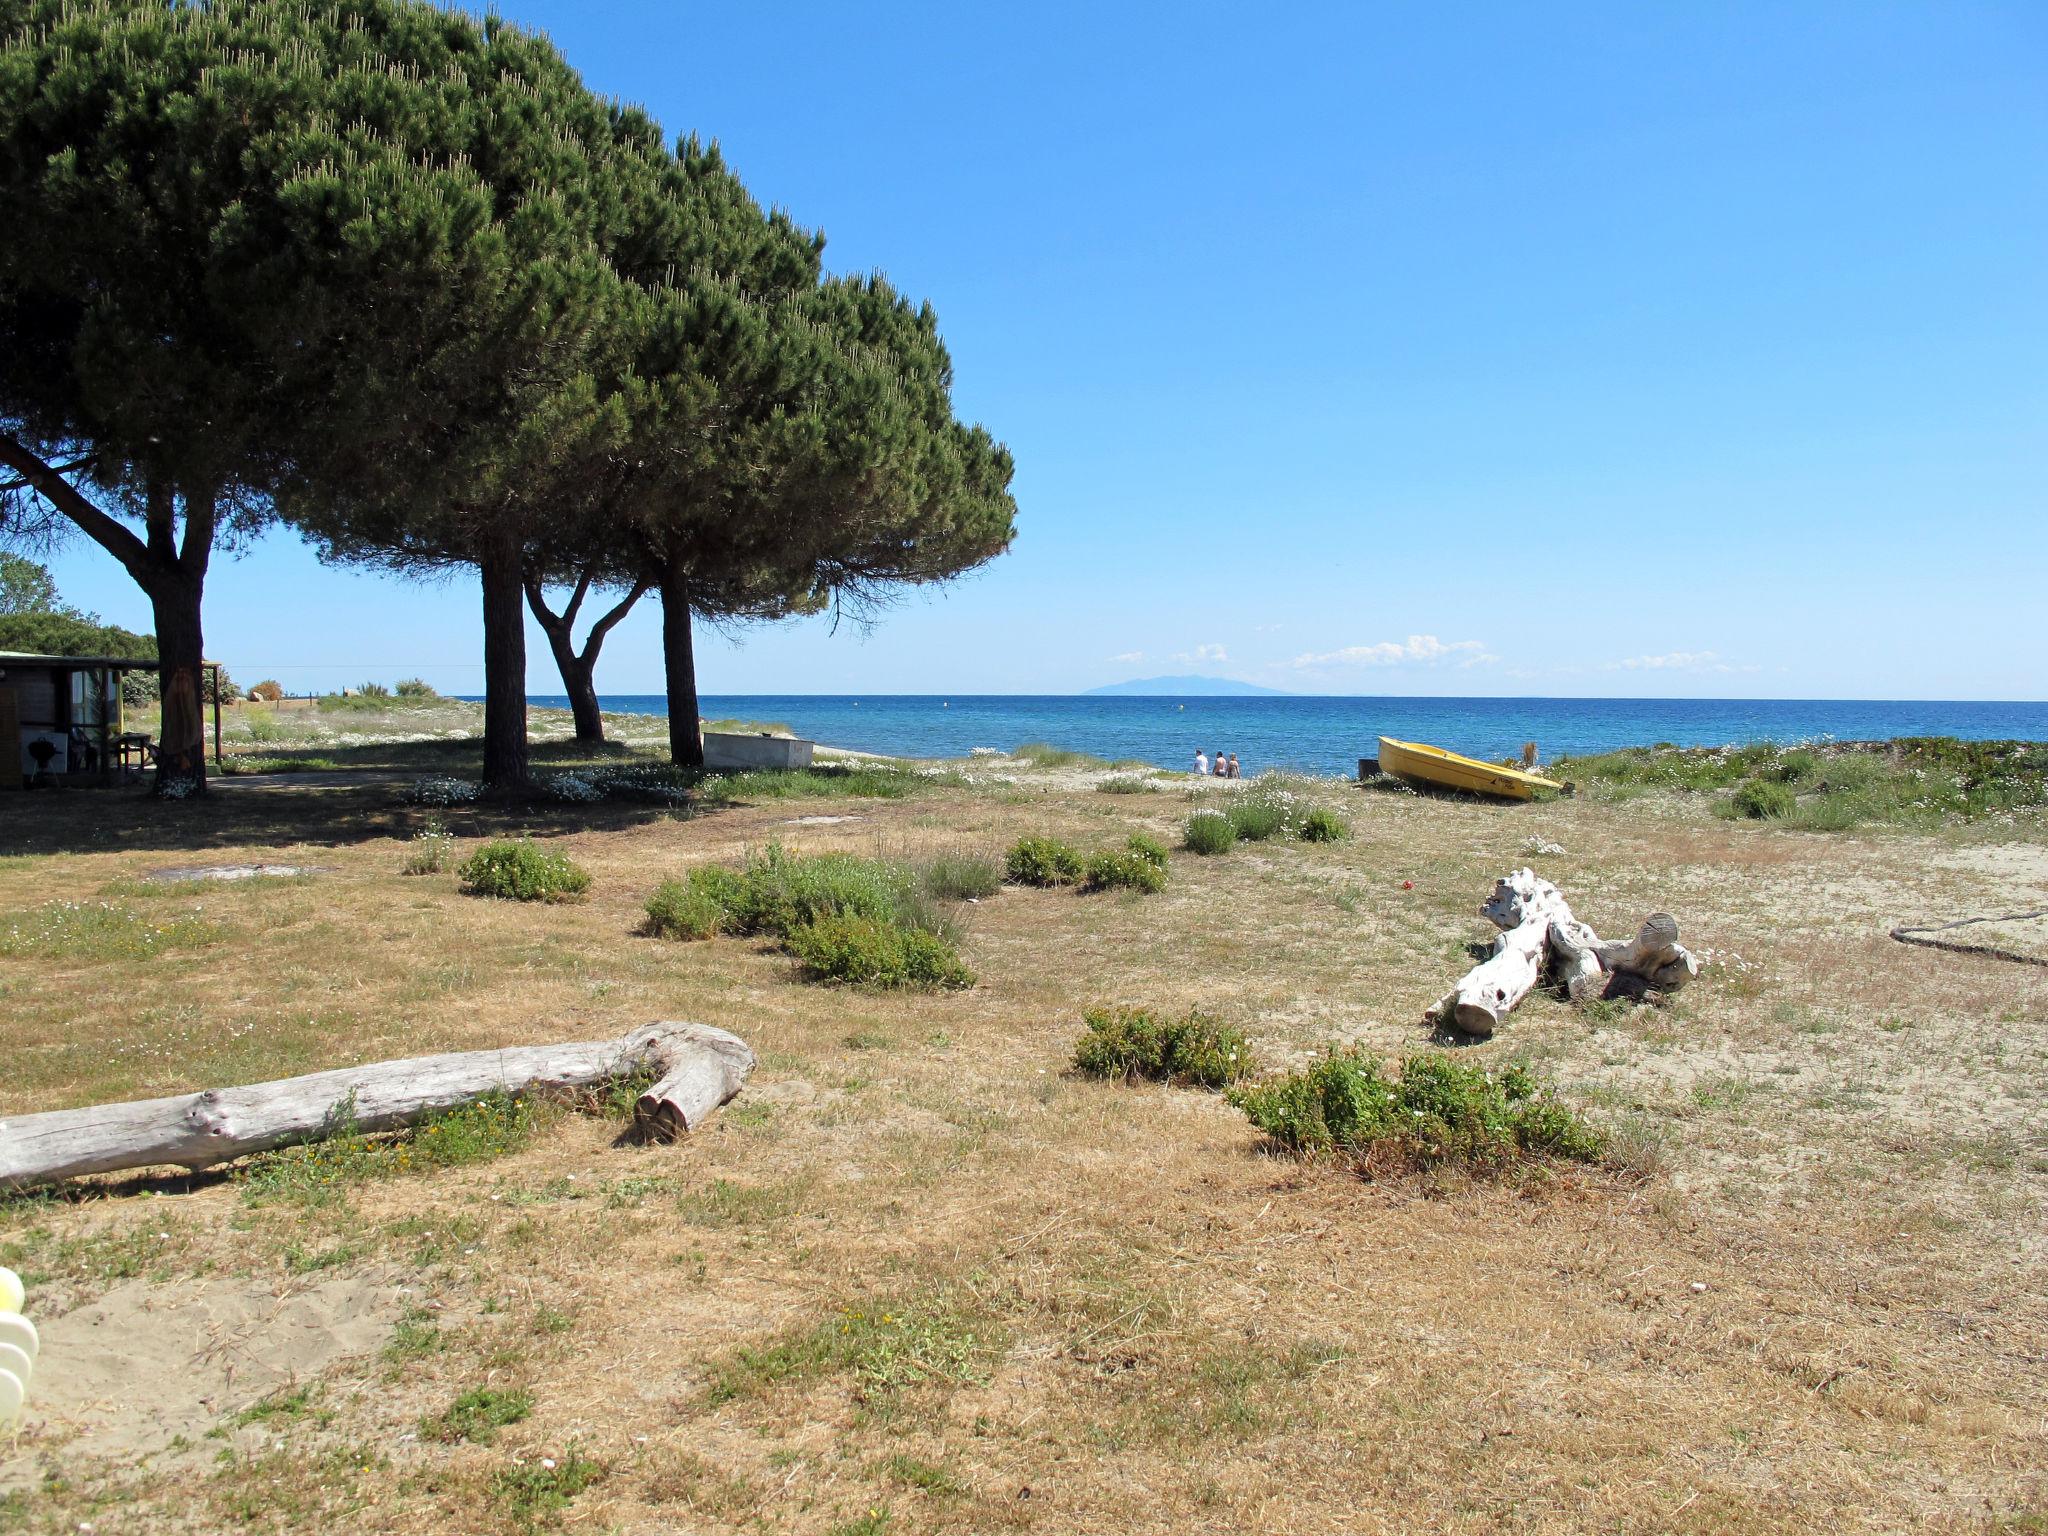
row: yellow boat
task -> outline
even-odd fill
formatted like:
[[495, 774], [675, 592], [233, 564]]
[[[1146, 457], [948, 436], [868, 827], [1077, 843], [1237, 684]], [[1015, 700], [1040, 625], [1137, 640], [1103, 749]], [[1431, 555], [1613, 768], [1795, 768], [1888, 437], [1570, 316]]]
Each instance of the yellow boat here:
[[1380, 770], [1401, 779], [1433, 787], [1520, 800], [1530, 800], [1540, 788], [1568, 793], [1570, 786], [1527, 772], [1466, 757], [1435, 746], [1380, 737]]

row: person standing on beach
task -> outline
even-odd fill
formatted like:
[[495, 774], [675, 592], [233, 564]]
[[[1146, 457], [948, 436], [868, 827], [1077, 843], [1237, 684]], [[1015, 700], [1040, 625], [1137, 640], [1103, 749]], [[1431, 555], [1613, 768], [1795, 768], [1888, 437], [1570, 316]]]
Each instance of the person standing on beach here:
[[1227, 777], [1227, 765], [1224, 753], [1220, 749], [1215, 756], [1213, 772], [1216, 777]]
[[1199, 777], [1205, 777], [1209, 775], [1209, 760], [1201, 750], [1197, 749], [1195, 756], [1194, 774]]
[[1233, 751], [1230, 755], [1228, 765], [1228, 778], [1235, 780], [1240, 778], [1240, 767], [1237, 755]]

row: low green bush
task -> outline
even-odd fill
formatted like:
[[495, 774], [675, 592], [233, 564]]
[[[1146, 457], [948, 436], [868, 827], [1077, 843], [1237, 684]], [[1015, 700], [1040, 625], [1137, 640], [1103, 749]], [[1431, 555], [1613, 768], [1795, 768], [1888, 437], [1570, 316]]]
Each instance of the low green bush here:
[[1099, 792], [1107, 794], [1140, 794], [1149, 792], [1157, 786], [1142, 778], [1126, 775], [1116, 775], [1100, 781], [1096, 787]]
[[1098, 769], [1110, 766], [1105, 760], [1088, 754], [1039, 742], [1016, 746], [1009, 756], [1042, 768], [1072, 767]]
[[1238, 840], [1238, 834], [1230, 817], [1217, 811], [1204, 810], [1189, 817], [1184, 830], [1184, 844], [1191, 852], [1206, 856], [1223, 854], [1229, 851]]
[[1301, 821], [1298, 834], [1302, 841], [1317, 843], [1337, 842], [1347, 839], [1352, 831], [1348, 821], [1332, 808], [1317, 806], [1308, 811]]
[[823, 915], [787, 934], [787, 948], [815, 979], [878, 988], [959, 989], [973, 986], [975, 978], [948, 942], [935, 934], [869, 916], [849, 913]]
[[1730, 803], [1735, 814], [1746, 819], [1783, 819], [1793, 814], [1798, 804], [1796, 793], [1789, 782], [1774, 778], [1758, 777], [1745, 782], [1736, 789]]
[[430, 1169], [465, 1166], [509, 1154], [526, 1146], [540, 1130], [550, 1111], [530, 1096], [494, 1092], [426, 1119], [414, 1127], [385, 1135], [364, 1134], [355, 1128], [353, 1102], [343, 1106], [330, 1136], [254, 1154], [234, 1174], [252, 1204], [276, 1198], [306, 1204], [326, 1203], [346, 1185]]
[[1248, 793], [1234, 800], [1224, 811], [1237, 840], [1248, 842], [1265, 841], [1285, 835], [1288, 829], [1286, 816], [1282, 808], [1268, 799]]
[[1399, 1079], [1386, 1078], [1378, 1062], [1356, 1049], [1332, 1052], [1300, 1073], [1233, 1091], [1232, 1100], [1279, 1147], [1300, 1155], [1337, 1153], [1355, 1158], [1367, 1172], [1392, 1172], [1447, 1164], [1498, 1172], [1533, 1156], [1594, 1161], [1605, 1151], [1602, 1134], [1552, 1098], [1526, 1069], [1513, 1065], [1497, 1076], [1480, 1065], [1442, 1054], [1414, 1055], [1404, 1061]]
[[1254, 1067], [1250, 1045], [1241, 1032], [1222, 1026], [1195, 1009], [1181, 1020], [1162, 1019], [1147, 1009], [1102, 1006], [1084, 1012], [1086, 1031], [1075, 1046], [1074, 1068], [1086, 1076], [1127, 1080], [1143, 1078], [1190, 1086], [1220, 1089], [1246, 1076]]
[[1165, 845], [1147, 834], [1134, 832], [1127, 838], [1126, 848], [1131, 854], [1155, 865], [1163, 871], [1169, 866], [1169, 852]]
[[1019, 840], [1009, 851], [1005, 863], [1005, 877], [1010, 883], [1044, 887], [1071, 885], [1079, 882], [1084, 874], [1083, 860], [1078, 852], [1063, 842], [1047, 836], [1029, 836]]
[[701, 866], [690, 871], [686, 879], [663, 881], [647, 902], [648, 931], [660, 937], [691, 941], [708, 939], [730, 928], [744, 880], [736, 871], [719, 866]]
[[439, 697], [437, 691], [423, 679], [411, 678], [398, 681], [393, 691], [396, 697], [406, 699], [433, 699]]
[[541, 848], [530, 840], [499, 840], [485, 845], [460, 867], [464, 889], [473, 894], [516, 900], [558, 902], [580, 899], [590, 887], [590, 875], [563, 854]]
[[1003, 879], [1003, 869], [993, 858], [982, 854], [955, 852], [937, 855], [926, 862], [919, 871], [922, 888], [927, 895], [938, 900], [962, 901], [985, 899], [999, 892]]
[[1123, 850], [1102, 850], [1090, 856], [1084, 865], [1083, 888], [1090, 891], [1122, 888], [1152, 895], [1164, 890], [1167, 882], [1167, 871], [1164, 863], [1127, 848]]

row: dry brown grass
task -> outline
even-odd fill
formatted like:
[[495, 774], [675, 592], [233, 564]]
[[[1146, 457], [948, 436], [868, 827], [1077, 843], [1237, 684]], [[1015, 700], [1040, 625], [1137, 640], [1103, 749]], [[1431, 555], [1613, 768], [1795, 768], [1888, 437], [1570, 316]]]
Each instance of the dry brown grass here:
[[[619, 1147], [612, 1123], [571, 1114], [506, 1160], [356, 1187], [327, 1205], [253, 1204], [228, 1180], [112, 1181], [87, 1198], [6, 1207], [0, 1240], [51, 1317], [128, 1277], [359, 1275], [365, 1285], [410, 1288], [392, 1350], [327, 1373], [309, 1411], [270, 1418], [142, 1467], [92, 1463], [37, 1427], [9, 1465], [19, 1483], [0, 1528], [129, 1530], [1192, 1531], [2036, 1529], [2048, 1505], [2048, 1307], [2043, 1294], [2048, 975], [1886, 943], [1891, 922], [1994, 909], [2043, 851], [1904, 836], [1815, 837], [1692, 819], [1655, 804], [1486, 807], [1346, 792], [1358, 839], [1176, 858], [1168, 892], [1148, 898], [1012, 890], [967, 910], [964, 950], [982, 985], [960, 996], [876, 996], [806, 987], [765, 944], [643, 938], [640, 905], [661, 877], [780, 839], [803, 850], [990, 849], [1037, 830], [1089, 844], [1178, 827], [1182, 792], [1110, 796], [1030, 776], [902, 801], [768, 803], [683, 821], [640, 810], [442, 813], [463, 839], [524, 828], [559, 844], [595, 876], [588, 902], [553, 908], [462, 897], [452, 874], [401, 879], [405, 837], [423, 820], [381, 791], [247, 791], [167, 808], [124, 797], [38, 797], [35, 826], [0, 832], [0, 910], [103, 899], [184, 933], [147, 960], [68, 952], [0, 958], [12, 1053], [0, 1113], [148, 1094], [438, 1049], [612, 1034], [651, 1018], [695, 1018], [741, 1032], [763, 1060], [743, 1097], [683, 1147]], [[1603, 931], [1668, 904], [1719, 962], [1672, 1009], [1588, 1015], [1539, 997], [1484, 1052], [1532, 1057], [1653, 1171], [1571, 1173], [1504, 1186], [1441, 1179], [1381, 1186], [1274, 1158], [1215, 1096], [1086, 1082], [1064, 1072], [1084, 1005], [1119, 1001], [1215, 1013], [1281, 1065], [1342, 1039], [1396, 1054], [1430, 1045], [1419, 1017], [1485, 930], [1474, 908], [1532, 834], [1571, 850], [1539, 863]], [[421, 1435], [420, 1422], [480, 1385], [530, 1391], [534, 1410], [483, 1447]], [[214, 857], [324, 864], [329, 873], [281, 884], [153, 888], [138, 875]], [[574, 1451], [593, 1475], [560, 1509], [544, 1496]]]

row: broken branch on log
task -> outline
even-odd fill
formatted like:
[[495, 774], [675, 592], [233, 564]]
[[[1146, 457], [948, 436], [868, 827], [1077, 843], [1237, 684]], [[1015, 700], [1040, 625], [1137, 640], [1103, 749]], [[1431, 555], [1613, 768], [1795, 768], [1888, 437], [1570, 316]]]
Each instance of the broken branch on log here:
[[1469, 1035], [1490, 1036], [1505, 1017], [1542, 979], [1546, 968], [1576, 1004], [1617, 988], [1633, 992], [1675, 990], [1697, 975], [1697, 961], [1678, 941], [1678, 923], [1669, 913], [1654, 913], [1644, 921], [1635, 939], [1605, 942], [1587, 925], [1575, 918], [1559, 888], [1525, 868], [1502, 878], [1481, 910], [1500, 930], [1491, 956], [1473, 969], [1431, 1011]]
[[615, 1040], [471, 1051], [369, 1064], [263, 1083], [156, 1099], [18, 1116], [0, 1122], [0, 1189], [18, 1189], [91, 1174], [162, 1165], [197, 1169], [290, 1143], [318, 1139], [345, 1131], [378, 1132], [396, 1129], [494, 1092], [569, 1091], [650, 1073], [657, 1080], [636, 1102], [635, 1126], [654, 1139], [669, 1140], [696, 1128], [707, 1115], [738, 1093], [755, 1062], [750, 1047], [727, 1031], [699, 1024], [664, 1022], [643, 1027]]

